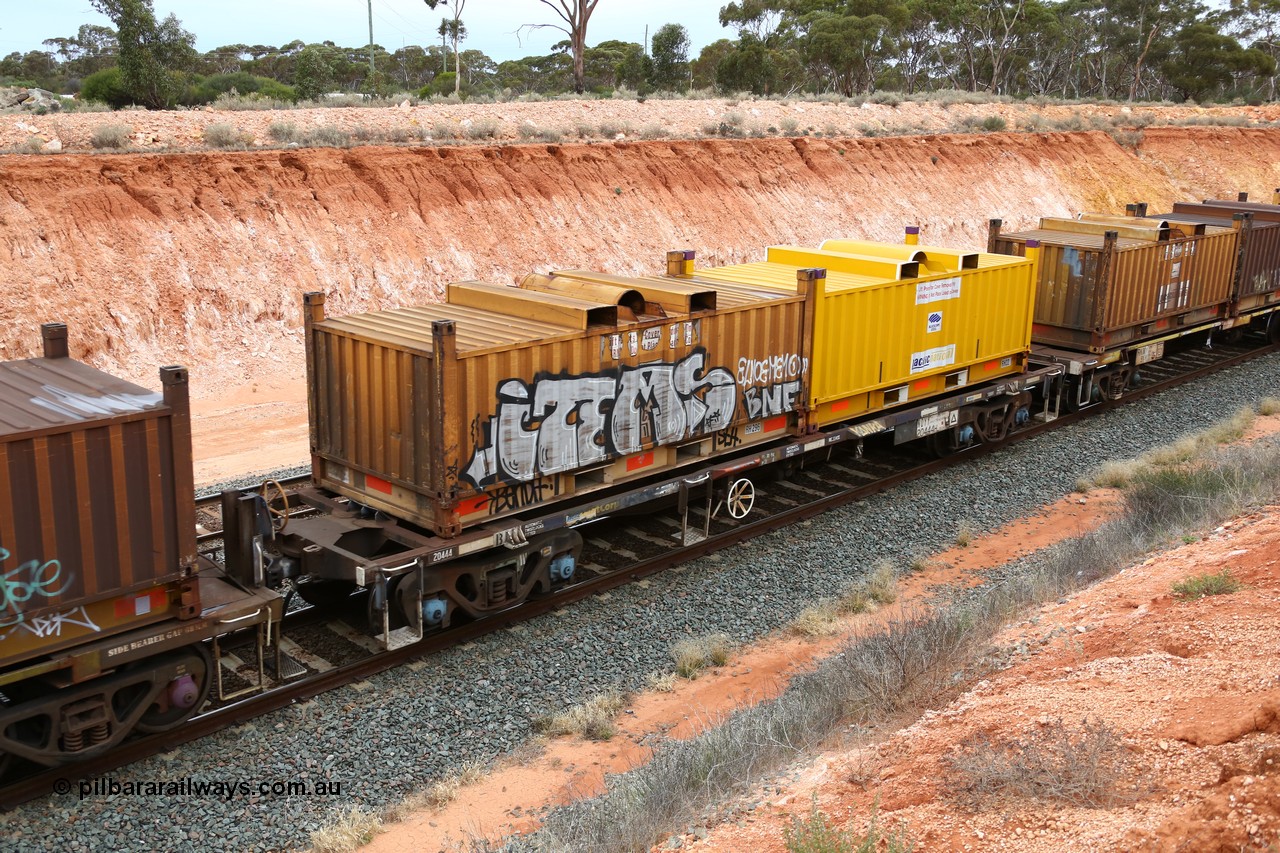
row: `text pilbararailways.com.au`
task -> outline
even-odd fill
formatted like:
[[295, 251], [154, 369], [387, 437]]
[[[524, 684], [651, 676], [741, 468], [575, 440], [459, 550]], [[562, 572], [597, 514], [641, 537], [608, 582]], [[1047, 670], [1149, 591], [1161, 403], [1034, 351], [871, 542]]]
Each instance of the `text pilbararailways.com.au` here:
[[171, 779], [124, 777], [97, 777], [72, 781], [65, 779], [57, 779], [53, 788], [57, 794], [77, 793], [80, 800], [101, 797], [167, 797], [219, 799], [229, 801], [237, 798], [328, 797], [343, 796], [344, 788], [341, 780], [290, 779], [252, 780], [236, 778], [202, 778], [184, 777]]

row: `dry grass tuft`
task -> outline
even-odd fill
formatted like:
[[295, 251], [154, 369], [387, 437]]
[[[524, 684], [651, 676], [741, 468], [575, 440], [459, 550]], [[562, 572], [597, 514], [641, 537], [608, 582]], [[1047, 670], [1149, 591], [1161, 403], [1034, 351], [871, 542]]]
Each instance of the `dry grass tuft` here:
[[870, 599], [878, 604], [889, 604], [897, 599], [897, 578], [892, 564], [887, 561], [881, 561], [865, 582], [866, 593]]
[[968, 520], [960, 521], [954, 541], [956, 546], [963, 548], [967, 548], [972, 544], [975, 534], [972, 523]]
[[831, 635], [839, 630], [838, 619], [840, 612], [837, 603], [829, 600], [824, 600], [805, 609], [788, 625], [788, 632], [795, 635], [810, 638], [817, 638]]
[[1005, 794], [1045, 801], [1055, 801], [1081, 807], [1106, 807], [1126, 799], [1118, 786], [1124, 774], [1124, 747], [1117, 732], [1100, 719], [1090, 722], [1087, 718], [1075, 732], [1058, 720], [1016, 739], [995, 741], [982, 732], [963, 742], [958, 753], [947, 758], [955, 786], [975, 809], [981, 807], [995, 797]]
[[846, 592], [837, 600], [836, 605], [839, 612], [843, 615], [855, 615], [864, 613], [871, 609], [872, 601], [865, 588], [861, 585], [857, 585]]
[[434, 783], [424, 790], [413, 793], [400, 802], [386, 808], [381, 816], [384, 822], [397, 822], [412, 814], [425, 809], [440, 809], [455, 800], [460, 790], [465, 787], [474, 784], [484, 778], [485, 768], [481, 763], [472, 761], [465, 764], [451, 775]]
[[[1231, 443], [1243, 437], [1257, 417], [1257, 412], [1250, 407], [1243, 407], [1232, 415], [1197, 433], [1183, 437], [1174, 442], [1151, 450], [1136, 459], [1110, 460], [1102, 464], [1088, 477], [1077, 481], [1077, 490], [1084, 492], [1093, 486], [1099, 487], [1124, 488], [1160, 470], [1183, 465], [1221, 445]], [[1260, 405], [1280, 411], [1280, 401], [1269, 398]]]
[[1280, 413], [1280, 398], [1272, 397], [1266, 397], [1260, 401], [1258, 408], [1258, 413], [1264, 416], [1268, 416]]
[[908, 571], [913, 574], [923, 573], [932, 569], [935, 565], [935, 561], [930, 555], [921, 553], [913, 555], [908, 565]]
[[612, 692], [598, 695], [562, 713], [535, 720], [534, 726], [537, 731], [551, 736], [578, 735], [591, 740], [609, 740], [617, 733], [612, 721], [625, 704], [625, 698], [620, 694]]
[[343, 813], [333, 822], [310, 834], [310, 842], [314, 853], [351, 853], [372, 840], [383, 828], [381, 819], [374, 814], [356, 806]]
[[726, 635], [721, 633], [706, 636], [686, 639], [675, 644], [671, 651], [676, 667], [676, 672], [681, 678], [694, 679], [702, 669], [712, 666], [722, 666], [728, 661], [733, 645], [731, 639]]
[[98, 127], [93, 131], [90, 142], [92, 148], [100, 150], [105, 149], [118, 150], [128, 148], [130, 144], [130, 138], [133, 131], [132, 127], [127, 125], [113, 124]]
[[247, 134], [234, 126], [226, 123], [212, 123], [204, 128], [203, 137], [205, 144], [213, 148], [226, 149], [242, 148], [251, 142], [251, 137]]
[[678, 676], [675, 672], [659, 673], [655, 672], [650, 674], [648, 678], [648, 685], [651, 690], [662, 693], [669, 693], [675, 690], [677, 683]]

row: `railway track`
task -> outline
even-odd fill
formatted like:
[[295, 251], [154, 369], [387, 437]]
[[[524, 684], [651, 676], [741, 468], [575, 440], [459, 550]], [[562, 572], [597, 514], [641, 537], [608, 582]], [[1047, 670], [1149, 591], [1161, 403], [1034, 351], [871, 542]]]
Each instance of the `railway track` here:
[[[654, 573], [815, 516], [840, 505], [865, 498], [966, 459], [992, 453], [1003, 444], [978, 446], [943, 459], [925, 458], [924, 453], [900, 447], [861, 458], [841, 448], [821, 459], [810, 458], [786, 477], [764, 483], [755, 496], [755, 513], [741, 520], [719, 511], [707, 520], [703, 509], [690, 507], [691, 526], [703, 521], [708, 535], [693, 542], [680, 543], [680, 525], [666, 514], [600, 519], [581, 529], [588, 544], [581, 561], [581, 580], [545, 598], [533, 600], [486, 620], [464, 624], [400, 649], [383, 652], [362, 625], [362, 594], [353, 595], [343, 611], [307, 606], [293, 608], [286, 619], [282, 647], [286, 676], [291, 668], [299, 677], [277, 683], [266, 691], [207, 710], [174, 731], [132, 739], [113, 752], [69, 767], [42, 770], [0, 789], [0, 806], [6, 809], [47, 794], [69, 790], [73, 780], [98, 775], [260, 716], [417, 658], [529, 620]], [[1116, 406], [1127, 404], [1276, 350], [1280, 347], [1232, 345], [1188, 349], [1161, 362], [1158, 369], [1144, 366], [1144, 381], [1118, 401], [1105, 401], [1078, 412], [1037, 423], [1009, 437], [1008, 442], [1020, 441]], [[219, 538], [218, 494], [197, 498], [201, 550], [217, 551]], [[247, 666], [240, 666], [234, 642], [225, 645], [221, 665], [229, 677], [245, 682]], [[306, 476], [280, 481], [285, 486], [306, 483]]]

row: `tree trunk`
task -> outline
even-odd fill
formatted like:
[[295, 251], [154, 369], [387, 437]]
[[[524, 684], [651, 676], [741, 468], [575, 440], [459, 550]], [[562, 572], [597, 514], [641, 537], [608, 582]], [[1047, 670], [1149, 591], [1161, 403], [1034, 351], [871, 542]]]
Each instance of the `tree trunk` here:
[[573, 68], [575, 93], [582, 95], [585, 89], [584, 83], [585, 71], [584, 55], [585, 51], [585, 28], [579, 27], [572, 35]]
[[1153, 27], [1150, 34], [1147, 39], [1142, 51], [1137, 60], [1133, 79], [1130, 88], [1128, 99], [1131, 103], [1135, 100], [1138, 87], [1143, 66], [1154, 40], [1160, 30], [1160, 25], [1156, 23]]

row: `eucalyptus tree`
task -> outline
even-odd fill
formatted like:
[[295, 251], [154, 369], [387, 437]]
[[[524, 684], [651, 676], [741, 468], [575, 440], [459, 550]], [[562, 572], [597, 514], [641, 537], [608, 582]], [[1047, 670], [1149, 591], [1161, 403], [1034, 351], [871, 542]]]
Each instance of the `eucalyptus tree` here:
[[568, 39], [573, 71], [573, 87], [575, 92], [580, 94], [584, 91], [586, 40], [588, 23], [600, 0], [539, 0], [537, 1], [550, 8], [563, 23], [524, 24], [518, 30], [532, 30], [550, 28], [565, 33]]
[[467, 34], [466, 27], [462, 22], [461, 17], [466, 4], [466, 0], [424, 0], [425, 5], [434, 10], [440, 6], [451, 6], [453, 13], [452, 17], [443, 19], [437, 33], [443, 37], [447, 37], [452, 43], [455, 65], [455, 94], [459, 94], [462, 76], [459, 49], [460, 42], [464, 40]]
[[171, 106], [181, 90], [181, 84], [171, 72], [187, 70], [195, 61], [194, 36], [182, 28], [179, 20], [172, 14], [157, 23], [151, 0], [90, 0], [91, 4], [115, 24], [119, 49], [118, 64], [124, 89], [139, 104], [155, 109]]

